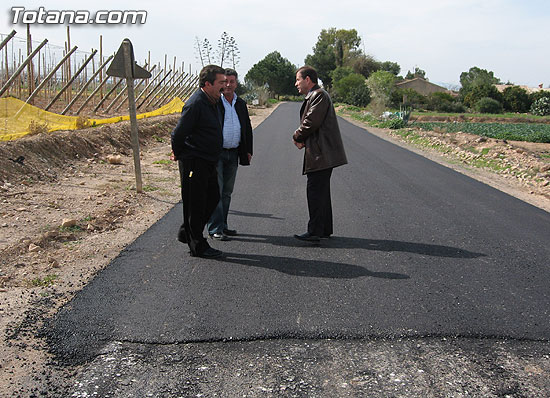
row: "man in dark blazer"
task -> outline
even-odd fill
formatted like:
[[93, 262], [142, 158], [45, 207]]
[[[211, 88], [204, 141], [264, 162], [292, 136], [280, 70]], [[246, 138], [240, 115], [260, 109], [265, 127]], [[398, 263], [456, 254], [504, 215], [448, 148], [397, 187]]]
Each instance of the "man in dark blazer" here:
[[227, 79], [219, 106], [223, 115], [223, 148], [217, 164], [218, 183], [220, 191], [220, 200], [209, 221], [207, 226], [210, 237], [217, 240], [230, 240], [229, 236], [237, 236], [237, 231], [228, 227], [227, 219], [236, 177], [238, 165], [250, 165], [253, 152], [252, 146], [252, 128], [247, 108], [245, 101], [236, 95], [237, 81], [238, 76], [236, 70], [226, 68], [225, 73]]
[[214, 65], [206, 65], [199, 74], [199, 89], [190, 97], [183, 107], [181, 117], [171, 136], [172, 151], [179, 164], [182, 186], [184, 221], [177, 236], [179, 240], [189, 245], [191, 255], [206, 258], [217, 257], [221, 255], [221, 251], [211, 248], [203, 235], [204, 228], [219, 200], [219, 191], [216, 167], [222, 148], [223, 139], [222, 135], [223, 121], [223, 115], [218, 105], [226, 80], [224, 68]]
[[309, 214], [309, 221], [306, 233], [294, 235], [296, 239], [313, 242], [319, 242], [321, 238], [328, 238], [333, 232], [333, 224], [330, 188], [330, 180], [333, 168], [347, 164], [347, 160], [333, 104], [328, 93], [318, 86], [318, 79], [317, 72], [312, 67], [304, 66], [297, 71], [295, 84], [300, 94], [306, 95], [300, 111], [300, 125], [293, 135], [293, 142], [300, 149], [305, 148], [303, 167], [303, 172], [307, 177], [307, 199]]

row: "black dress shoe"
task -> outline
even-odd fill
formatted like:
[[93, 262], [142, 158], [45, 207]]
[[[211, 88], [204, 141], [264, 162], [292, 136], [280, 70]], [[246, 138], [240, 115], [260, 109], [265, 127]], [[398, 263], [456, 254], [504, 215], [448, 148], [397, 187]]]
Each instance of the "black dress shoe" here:
[[181, 229], [178, 233], [177, 239], [182, 243], [187, 243], [187, 239], [185, 234], [183, 230], [182, 232]]
[[313, 235], [308, 232], [305, 233], [300, 235], [296, 234], [294, 236], [295, 238], [303, 241], [314, 242], [318, 242], [320, 241], [320, 237], [315, 235]]
[[184, 226], [183, 225], [179, 228], [177, 238], [181, 243], [187, 243], [187, 239]]
[[219, 250], [209, 247], [201, 253], [200, 254], [196, 254], [195, 257], [208, 258], [216, 258], [221, 256], [222, 254], [223, 253]]
[[237, 231], [233, 229], [234, 230], [230, 229], [225, 229], [223, 230], [223, 234], [224, 234], [228, 236], [235, 236], [237, 235]]

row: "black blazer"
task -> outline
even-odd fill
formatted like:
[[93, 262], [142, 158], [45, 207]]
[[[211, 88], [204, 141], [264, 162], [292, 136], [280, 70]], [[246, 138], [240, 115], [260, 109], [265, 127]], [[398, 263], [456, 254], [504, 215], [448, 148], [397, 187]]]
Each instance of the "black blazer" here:
[[[241, 127], [241, 137], [238, 149], [239, 159], [239, 164], [245, 166], [250, 165], [248, 158], [248, 153], [253, 154], [253, 143], [252, 128], [247, 106], [245, 101], [238, 96], [235, 104], [235, 108]], [[225, 116], [225, 109], [220, 99], [219, 104], [223, 117]]]

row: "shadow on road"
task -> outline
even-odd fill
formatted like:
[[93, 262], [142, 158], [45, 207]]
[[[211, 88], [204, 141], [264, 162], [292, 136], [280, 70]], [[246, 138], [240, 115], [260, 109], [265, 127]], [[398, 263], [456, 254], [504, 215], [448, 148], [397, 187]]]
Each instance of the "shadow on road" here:
[[[389, 240], [378, 240], [337, 236], [322, 241], [318, 246], [330, 248], [359, 249], [392, 252], [405, 252], [437, 257], [464, 258], [474, 258], [485, 257], [485, 254], [473, 252], [454, 247], [429, 244], [409, 242]], [[301, 242], [290, 236], [277, 236], [246, 234], [240, 234], [236, 237], [232, 237], [232, 239], [246, 242], [263, 242], [272, 244], [277, 246], [296, 247], [311, 246], [312, 244], [305, 242]]]
[[409, 279], [409, 275], [389, 272], [374, 272], [360, 266], [349, 264], [345, 264], [326, 261], [312, 260], [273, 256], [236, 253], [231, 253], [225, 252], [223, 257], [218, 260], [224, 262], [271, 269], [276, 271], [295, 276], [326, 278], [343, 279], [349, 279], [363, 277], [372, 277], [388, 279]]
[[245, 212], [234, 210], [229, 210], [229, 214], [237, 216], [252, 217], [258, 218], [262, 218], [278, 220], [284, 220], [284, 218], [278, 217], [273, 216], [273, 214], [261, 213], [255, 213]]

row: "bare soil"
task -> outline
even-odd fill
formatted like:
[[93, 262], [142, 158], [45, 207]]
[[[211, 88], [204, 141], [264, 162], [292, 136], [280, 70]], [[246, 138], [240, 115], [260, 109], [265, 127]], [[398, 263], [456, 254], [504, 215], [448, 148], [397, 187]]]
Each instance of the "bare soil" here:
[[[40, 395], [40, 387], [56, 382], [50, 355], [36, 332], [45, 318], [53, 314], [127, 246], [161, 217], [180, 200], [179, 177], [176, 164], [170, 161], [170, 132], [178, 120], [179, 114], [140, 120], [141, 158], [144, 193], [135, 193], [135, 180], [128, 122], [75, 131], [42, 134], [0, 144], [0, 325], [2, 340], [0, 347], [0, 397]], [[497, 187], [550, 212], [550, 144], [533, 144], [497, 141], [461, 133], [444, 135], [436, 132], [418, 132], [423, 138], [439, 145], [437, 150], [427, 145], [418, 145], [386, 130], [368, 128], [374, 133]], [[499, 160], [510, 162], [513, 166], [505, 171], [470, 166], [485, 148]], [[274, 108], [251, 108], [253, 128], [272, 112]]]

